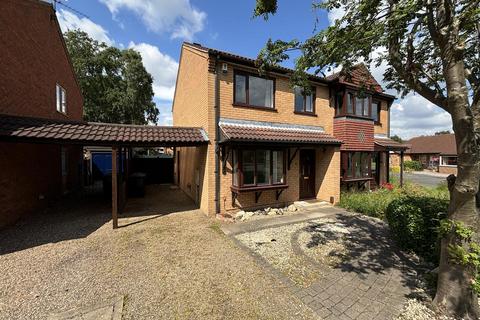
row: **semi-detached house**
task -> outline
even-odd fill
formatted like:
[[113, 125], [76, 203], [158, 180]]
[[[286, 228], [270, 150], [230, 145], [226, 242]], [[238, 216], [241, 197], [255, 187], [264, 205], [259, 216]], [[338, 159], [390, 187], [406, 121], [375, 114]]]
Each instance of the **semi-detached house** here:
[[191, 43], [184, 43], [182, 47], [175, 95], [172, 109], [174, 126], [191, 126], [204, 128], [209, 138], [210, 144], [196, 148], [176, 148], [176, 182], [200, 207], [205, 213], [214, 214], [231, 212], [235, 210], [269, 206], [282, 206], [301, 199], [317, 199], [335, 203], [339, 201], [341, 189], [360, 189], [375, 188], [389, 180], [389, 152], [395, 150], [403, 152], [407, 147], [389, 139], [390, 125], [390, 109], [394, 97], [385, 93], [363, 64], [356, 65], [348, 74], [343, 72], [327, 77], [310, 76], [311, 91], [307, 93], [301, 88], [292, 88], [289, 77], [292, 70], [281, 67], [270, 68], [265, 74], [259, 74], [253, 59]]

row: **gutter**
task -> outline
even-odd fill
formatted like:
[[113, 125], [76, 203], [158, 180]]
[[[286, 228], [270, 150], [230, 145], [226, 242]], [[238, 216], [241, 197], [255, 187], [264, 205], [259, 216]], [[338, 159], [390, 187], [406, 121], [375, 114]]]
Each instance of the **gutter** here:
[[220, 71], [219, 61], [220, 59], [220, 55], [217, 55], [215, 59], [215, 84], [214, 88], [215, 102], [214, 106], [215, 118], [215, 139], [214, 143], [215, 161], [215, 213], [218, 214], [220, 213], [220, 160], [219, 156], [220, 148], [219, 144], [220, 134], [220, 129], [219, 125], [220, 117], [220, 91], [219, 93], [220, 85], [220, 81], [218, 75]]

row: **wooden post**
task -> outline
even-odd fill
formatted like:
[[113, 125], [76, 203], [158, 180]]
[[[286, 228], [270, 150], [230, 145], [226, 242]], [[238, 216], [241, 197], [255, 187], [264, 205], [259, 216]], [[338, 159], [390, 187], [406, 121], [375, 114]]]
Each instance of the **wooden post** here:
[[112, 147], [112, 219], [113, 229], [119, 228], [118, 227], [118, 194], [117, 173], [117, 147], [113, 146], [115, 147]]
[[400, 153], [400, 186], [403, 187], [403, 181], [404, 165], [404, 152], [403, 149]]

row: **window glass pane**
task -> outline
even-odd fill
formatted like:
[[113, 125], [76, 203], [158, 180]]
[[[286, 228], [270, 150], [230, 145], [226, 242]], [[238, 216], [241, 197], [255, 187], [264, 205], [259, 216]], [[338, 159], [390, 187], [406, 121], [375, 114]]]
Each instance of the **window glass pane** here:
[[363, 116], [368, 117], [369, 115], [369, 99], [367, 98], [363, 98]]
[[372, 172], [376, 172], [377, 158], [378, 160], [379, 154], [374, 154], [373, 156], [372, 154], [371, 161], [371, 170]]
[[363, 114], [363, 98], [356, 97], [355, 100], [355, 114], [359, 116], [362, 116]]
[[457, 157], [447, 157], [443, 156], [442, 159], [442, 165], [447, 165], [445, 166], [449, 165], [447, 166], [457, 165]]
[[347, 177], [353, 177], [353, 153], [347, 153]]
[[272, 173], [273, 182], [271, 183], [285, 183], [284, 176], [284, 166], [283, 155], [283, 151], [272, 151], [273, 172]]
[[235, 102], [240, 103], [246, 103], [246, 76], [237, 74], [236, 76], [235, 74]]
[[61, 111], [61, 89], [59, 85], [56, 85], [56, 109], [57, 111]]
[[337, 115], [341, 114], [341, 110], [343, 102], [343, 94], [344, 93], [340, 92], [336, 94], [336, 99], [335, 103], [336, 107], [336, 115]]
[[371, 113], [372, 111], [372, 117], [375, 122], [378, 122], [379, 118], [378, 119], [379, 107], [378, 102], [372, 102], [372, 108]]
[[246, 185], [253, 184], [255, 183], [254, 178], [254, 173], [255, 163], [254, 165], [255, 157], [255, 152], [252, 150], [243, 150], [242, 153], [242, 158], [243, 180], [243, 184]]
[[256, 176], [257, 180], [257, 185], [261, 185], [270, 184], [270, 151], [268, 150], [257, 150], [256, 153], [256, 163], [257, 169]]
[[348, 92], [347, 99], [347, 113], [349, 114], [353, 114], [353, 94], [349, 93]]
[[368, 177], [370, 176], [369, 167], [369, 154], [367, 153], [362, 153], [362, 176], [364, 177]]
[[253, 76], [249, 76], [249, 104], [255, 106], [273, 107], [273, 81]]
[[361, 154], [360, 152], [355, 152], [353, 155], [354, 178], [360, 178], [361, 176]]
[[233, 150], [233, 160], [232, 158], [233, 166], [232, 170], [233, 176], [233, 185], [235, 186], [239, 186], [239, 179], [238, 160], [238, 152], [237, 150]]
[[308, 112], [313, 112], [313, 99], [312, 95], [308, 95], [307, 97], [306, 95], [305, 107], [305, 111]]
[[64, 113], [66, 113], [66, 93], [65, 89], [61, 88], [61, 94], [62, 110], [60, 110]]
[[304, 97], [302, 93], [302, 89], [298, 87], [295, 87], [294, 91], [295, 93], [295, 103], [294, 108], [295, 106], [295, 111], [299, 112], [303, 112], [304, 110]]

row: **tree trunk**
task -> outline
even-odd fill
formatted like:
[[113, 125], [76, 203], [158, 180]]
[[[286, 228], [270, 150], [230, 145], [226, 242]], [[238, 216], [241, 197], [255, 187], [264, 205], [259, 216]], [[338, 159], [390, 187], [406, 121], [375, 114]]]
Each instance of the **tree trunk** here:
[[[480, 160], [478, 147], [475, 135], [474, 119], [469, 104], [465, 78], [463, 61], [459, 59], [451, 59], [457, 60], [443, 67], [447, 86], [448, 98], [448, 108], [452, 117], [453, 127], [456, 137], [458, 160], [458, 175], [450, 187], [450, 203], [448, 211], [448, 219], [458, 221], [475, 230], [476, 238], [478, 237], [478, 214], [476, 204], [476, 196], [479, 187], [480, 173]], [[480, 313], [477, 296], [472, 287], [472, 282], [476, 276], [476, 270], [470, 266], [461, 265], [450, 259], [448, 248], [450, 244], [457, 244], [455, 234], [449, 234], [442, 239], [437, 291], [434, 301], [434, 305], [443, 312], [464, 319], [480, 319]]]

